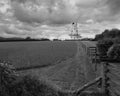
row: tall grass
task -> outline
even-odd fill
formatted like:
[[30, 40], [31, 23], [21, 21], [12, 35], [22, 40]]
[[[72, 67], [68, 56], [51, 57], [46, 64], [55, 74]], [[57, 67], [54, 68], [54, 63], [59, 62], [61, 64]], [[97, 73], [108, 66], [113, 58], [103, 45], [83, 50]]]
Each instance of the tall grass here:
[[38, 81], [40, 80], [36, 77], [28, 76], [22, 76], [16, 75], [14, 71], [11, 69], [9, 65], [2, 63], [0, 63], [0, 96], [58, 96], [58, 94], [57, 89], [56, 89], [45, 82], [43, 81]]
[[13, 84], [10, 89], [10, 96], [58, 96], [57, 92], [53, 87], [48, 85], [47, 83], [43, 82], [41, 82], [36, 78], [29, 76], [23, 76], [21, 80]]
[[[35, 76], [25, 75], [27, 76], [20, 76], [20, 75], [15, 73], [14, 68], [10, 65], [6, 63], [0, 63], [0, 96], [77, 96], [74, 94], [71, 93], [73, 92], [67, 91], [61, 90], [61, 89], [55, 86], [54, 86], [46, 81], [42, 80], [40, 80]], [[97, 93], [91, 92], [92, 93], [87, 92], [84, 92], [79, 95], [81, 96], [105, 96], [100, 94], [101, 93]]]
[[28, 75], [24, 76], [20, 76], [18, 73], [17, 75], [13, 69], [15, 69], [10, 65], [6, 63], [0, 63], [0, 96], [68, 96], [69, 93], [65, 92], [66, 91], [61, 91], [61, 89], [57, 87], [52, 85], [46, 81], [42, 80], [40, 80], [35, 76]]

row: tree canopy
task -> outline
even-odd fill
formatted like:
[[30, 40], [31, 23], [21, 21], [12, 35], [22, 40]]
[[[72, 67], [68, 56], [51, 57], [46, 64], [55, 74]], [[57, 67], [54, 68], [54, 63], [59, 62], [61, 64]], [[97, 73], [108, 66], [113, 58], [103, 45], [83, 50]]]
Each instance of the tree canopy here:
[[115, 28], [110, 30], [107, 29], [103, 32], [101, 34], [97, 34], [95, 37], [95, 41], [96, 39], [98, 42], [98, 40], [111, 39], [117, 41], [115, 40], [120, 40], [120, 30]]

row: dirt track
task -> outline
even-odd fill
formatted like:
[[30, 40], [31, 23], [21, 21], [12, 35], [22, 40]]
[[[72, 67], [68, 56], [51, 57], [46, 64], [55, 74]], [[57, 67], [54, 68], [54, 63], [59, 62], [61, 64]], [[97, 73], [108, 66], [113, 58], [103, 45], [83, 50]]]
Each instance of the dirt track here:
[[70, 90], [75, 90], [79, 88], [85, 84], [86, 83], [90, 81], [95, 79], [95, 73], [93, 69], [92, 68], [92, 64], [91, 64], [89, 59], [84, 50], [82, 47], [82, 43], [79, 41], [74, 42], [77, 44], [77, 52], [75, 56], [67, 59], [63, 61], [59, 62], [53, 66], [45, 67], [41, 69], [36, 69], [23, 71], [23, 74], [27, 74], [27, 73], [32, 75], [36, 75], [43, 79], [48, 80], [49, 80], [51, 84], [52, 83], [65, 90], [65, 89]]
[[77, 48], [77, 52], [75, 57], [74, 58], [70, 58], [65, 61], [62, 62], [56, 65], [49, 68], [45, 73], [46, 77], [57, 85], [63, 89], [75, 90], [76, 89], [82, 86], [86, 83], [94, 79], [95, 79], [95, 75], [94, 70], [93, 70], [91, 65], [86, 54], [83, 49], [81, 45], [81, 42], [80, 41], [76, 41], [78, 47]]

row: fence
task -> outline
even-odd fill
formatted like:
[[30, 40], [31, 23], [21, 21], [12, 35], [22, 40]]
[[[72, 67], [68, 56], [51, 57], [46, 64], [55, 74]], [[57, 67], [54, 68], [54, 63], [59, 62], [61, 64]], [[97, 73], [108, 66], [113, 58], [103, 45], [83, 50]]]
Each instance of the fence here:
[[86, 53], [87, 56], [91, 59], [93, 60], [90, 60], [94, 62], [92, 63], [96, 62], [98, 62], [94, 60], [99, 60], [98, 51], [97, 46], [96, 48], [96, 43], [95, 43], [91, 45], [92, 42], [92, 40], [90, 44], [89, 42], [91, 41], [87, 42], [81, 42], [82, 47]]
[[[77, 90], [76, 89], [76, 93], [77, 95], [75, 96], [80, 96], [78, 95], [86, 91], [92, 91], [95, 90], [93, 91], [97, 90], [97, 87], [98, 89], [99, 90], [101, 90], [101, 88], [99, 88], [97, 86], [100, 82], [101, 84], [102, 78], [101, 79], [101, 74], [102, 73], [98, 72], [98, 75], [94, 76], [94, 78], [90, 80], [88, 80], [88, 83], [83, 86]], [[85, 55], [87, 56], [84, 56], [88, 58], [86, 59], [90, 61], [95, 61], [96, 64], [97, 56], [98, 58], [97, 53], [98, 55], [97, 51], [98, 53], [96, 46], [94, 45], [93, 47], [91, 44], [92, 42], [87, 41], [85, 42], [81, 42], [82, 49], [83, 49], [86, 54]], [[90, 64], [89, 65], [91, 66], [92, 69], [96, 66], [94, 66], [95, 64], [91, 64], [94, 62], [85, 62]], [[89, 75], [92, 74], [91, 72], [91, 70], [89, 74], [88, 72]], [[95, 95], [89, 95], [92, 96], [97, 96]], [[94, 70], [92, 70], [92, 72], [94, 72]], [[90, 69], [90, 68], [87, 70], [89, 72], [88, 70]], [[93, 75], [95, 75], [94, 73]], [[101, 68], [100, 69], [101, 71]]]
[[104, 73], [104, 77], [103, 75], [104, 79], [103, 77], [104, 86], [104, 90], [107, 95], [105, 96], [120, 96], [120, 64], [118, 63], [113, 63], [109, 62], [105, 61], [107, 62], [102, 63], [104, 67], [104, 72], [103, 70]]
[[[101, 92], [105, 94], [105, 96], [120, 96], [120, 64], [118, 63], [112, 63], [108, 61], [106, 61], [102, 62], [102, 61], [98, 63], [97, 60], [98, 59], [99, 61], [98, 51], [97, 53], [97, 48], [95, 47], [89, 47], [87, 46], [83, 43], [81, 44], [84, 50], [88, 56], [91, 60], [95, 60], [95, 61], [91, 63], [95, 63], [96, 61], [97, 65], [96, 66], [98, 67], [96, 71], [97, 71], [99, 77], [100, 75], [102, 79], [101, 82]], [[90, 85], [89, 87], [91, 87]]]

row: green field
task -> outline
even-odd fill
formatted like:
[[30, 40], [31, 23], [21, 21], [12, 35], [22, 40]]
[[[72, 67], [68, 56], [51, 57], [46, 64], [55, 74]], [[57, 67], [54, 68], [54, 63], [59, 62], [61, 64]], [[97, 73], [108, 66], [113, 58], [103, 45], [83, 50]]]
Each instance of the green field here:
[[74, 42], [70, 41], [69, 42], [65, 41], [54, 41], [56, 42], [48, 41], [41, 41], [39, 42], [0, 42], [0, 60], [8, 61], [9, 62], [15, 66], [15, 67], [19, 68], [23, 67], [38, 66], [52, 64], [56, 64], [54, 63], [59, 62], [67, 59], [74, 56], [76, 54], [77, 48], [77, 44], [73, 41]]

